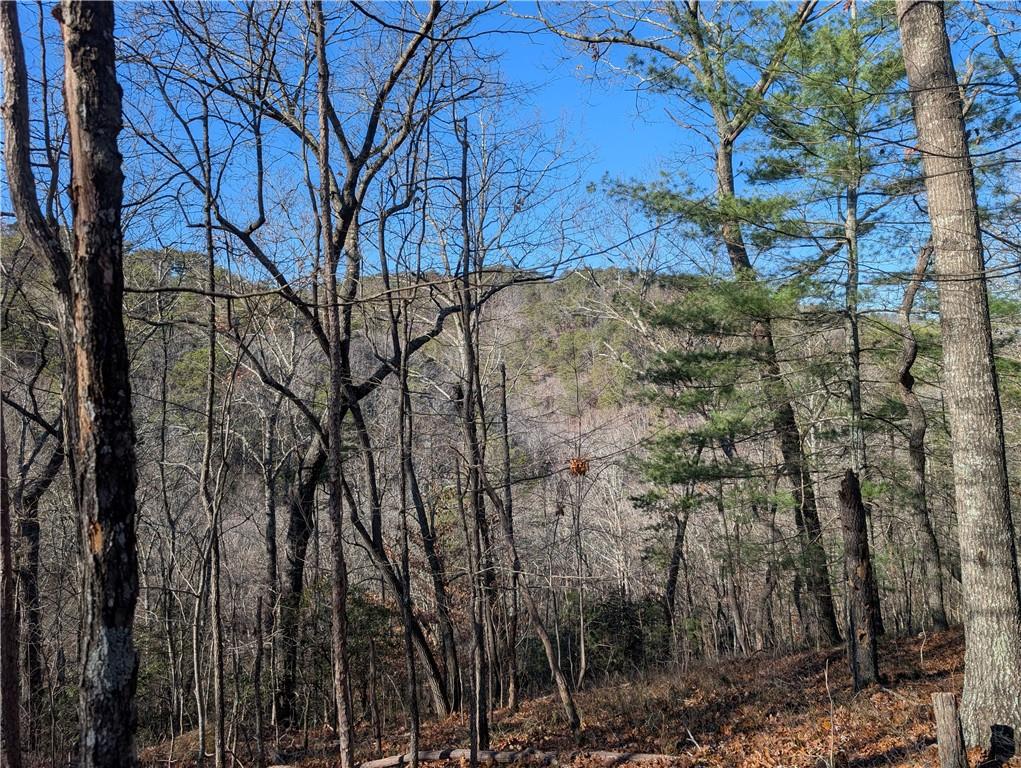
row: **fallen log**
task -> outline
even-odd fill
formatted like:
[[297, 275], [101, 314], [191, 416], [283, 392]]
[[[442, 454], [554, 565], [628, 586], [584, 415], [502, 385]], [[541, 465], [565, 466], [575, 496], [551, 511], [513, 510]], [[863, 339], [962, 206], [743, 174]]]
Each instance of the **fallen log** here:
[[[658, 764], [674, 766], [690, 766], [691, 759], [683, 756], [649, 753], [598, 751], [576, 751], [567, 753], [547, 752], [530, 748], [519, 751], [504, 751], [478, 750], [478, 763], [490, 765], [527, 762], [545, 766], [568, 764], [576, 758], [582, 758], [608, 767], [629, 764]], [[445, 750], [418, 751], [418, 762], [432, 762], [452, 760], [470, 760], [470, 749], [445, 749]], [[361, 763], [357, 768], [403, 768], [411, 763], [411, 753], [404, 753]]]
[[[599, 751], [587, 751], [583, 750], [563, 753], [539, 751], [533, 748], [527, 748], [523, 750], [507, 751], [479, 750], [477, 754], [478, 763], [488, 765], [505, 765], [525, 762], [546, 768], [569, 764], [576, 759], [582, 759], [609, 768], [630, 764], [670, 766], [677, 768], [690, 768], [694, 763], [690, 757], [684, 756], [650, 753]], [[470, 749], [452, 748], [451, 749], [418, 751], [418, 762], [437, 762], [457, 760], [470, 760]], [[411, 764], [411, 753], [405, 753], [360, 763], [356, 768], [402, 768]], [[277, 764], [267, 768], [296, 768], [292, 765]]]
[[[536, 762], [542, 765], [548, 764], [556, 758], [556, 753], [538, 751], [533, 748], [519, 751], [502, 751], [478, 750], [478, 762], [485, 764], [508, 764], [520, 761]], [[418, 751], [418, 762], [431, 762], [451, 760], [470, 759], [470, 749], [453, 749]], [[361, 763], [357, 768], [399, 768], [411, 764], [411, 753], [404, 753]]]

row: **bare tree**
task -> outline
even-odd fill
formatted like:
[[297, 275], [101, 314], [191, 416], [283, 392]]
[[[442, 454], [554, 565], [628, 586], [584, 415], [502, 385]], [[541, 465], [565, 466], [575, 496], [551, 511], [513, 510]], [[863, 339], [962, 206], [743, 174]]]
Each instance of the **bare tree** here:
[[134, 693], [138, 662], [131, 634], [138, 588], [135, 543], [135, 456], [128, 363], [122, 312], [123, 291], [121, 213], [123, 177], [117, 139], [121, 126], [121, 90], [116, 79], [113, 5], [65, 1], [60, 6], [65, 61], [64, 88], [72, 172], [73, 243], [70, 255], [63, 250], [53, 226], [40, 212], [30, 165], [26, 72], [14, 4], [2, 8], [2, 34], [6, 84], [7, 166], [14, 209], [34, 248], [48, 256], [64, 311], [61, 321], [65, 360], [65, 431], [74, 456], [72, 479], [85, 549], [85, 611], [82, 637], [81, 760], [87, 767], [134, 764]]

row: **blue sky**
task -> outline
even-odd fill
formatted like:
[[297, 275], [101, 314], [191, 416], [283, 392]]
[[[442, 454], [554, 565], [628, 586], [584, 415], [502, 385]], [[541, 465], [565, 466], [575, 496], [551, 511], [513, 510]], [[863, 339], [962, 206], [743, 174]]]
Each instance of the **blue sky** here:
[[[492, 50], [500, 52], [500, 67], [509, 83], [527, 86], [530, 90], [525, 99], [546, 123], [562, 123], [569, 128], [577, 150], [590, 157], [585, 180], [598, 182], [605, 174], [615, 177], [645, 177], [656, 172], [660, 161], [684, 141], [684, 132], [666, 116], [661, 100], [642, 98], [624, 77], [609, 74], [593, 77], [591, 61], [547, 30], [532, 34], [495, 36], [491, 42]], [[512, 7], [526, 13], [532, 4], [516, 4]]]
[[[588, 182], [598, 185], [603, 178], [646, 181], [657, 178], [662, 167], [681, 168], [701, 186], [712, 187], [708, 171], [710, 147], [703, 137], [674, 123], [666, 111], [684, 108], [678, 101], [662, 96], [637, 94], [633, 80], [613, 72], [603, 61], [596, 77], [591, 57], [533, 22], [512, 16], [535, 13], [533, 2], [516, 2], [504, 7], [481, 22], [485, 28], [502, 32], [478, 39], [479, 48], [496, 55], [502, 78], [511, 88], [523, 89], [512, 122], [521, 125], [537, 124], [534, 136], [541, 142], [559, 127], [565, 128], [572, 156], [580, 157], [581, 185], [571, 193], [588, 205], [585, 189]], [[21, 4], [20, 13], [30, 70], [38, 67], [38, 45], [35, 38], [38, 9], [34, 3]], [[613, 227], [602, 226], [589, 233], [584, 250], [598, 251], [619, 239]], [[738, 150], [739, 163], [749, 156], [751, 136], [745, 136]], [[52, 51], [47, 67], [52, 71], [60, 69], [59, 47]], [[955, 50], [959, 67], [966, 54], [959, 43]], [[55, 22], [46, 17], [47, 33], [55, 36]], [[169, 233], [184, 239], [193, 235], [191, 230]], [[597, 194], [591, 197], [594, 206], [601, 196]], [[612, 55], [619, 58], [626, 54], [616, 51]]]

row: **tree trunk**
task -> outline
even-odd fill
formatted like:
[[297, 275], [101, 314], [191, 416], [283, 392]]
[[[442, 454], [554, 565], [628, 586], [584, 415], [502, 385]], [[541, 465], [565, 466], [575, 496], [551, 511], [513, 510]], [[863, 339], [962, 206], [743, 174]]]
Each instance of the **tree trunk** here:
[[7, 445], [4, 417], [4, 407], [0, 403], [0, 768], [21, 768], [19, 649], [19, 641], [15, 607], [15, 581], [12, 557], [12, 530]]
[[297, 713], [296, 689], [297, 681], [297, 666], [300, 644], [300, 618], [306, 557], [313, 526], [313, 508], [316, 488], [326, 463], [326, 451], [316, 439], [310, 444], [290, 491], [287, 506], [288, 517], [285, 549], [286, 571], [281, 593], [278, 629], [279, 641], [282, 647], [282, 660], [278, 689], [275, 694], [278, 722], [282, 724], [295, 724]]
[[[410, 545], [408, 523], [408, 503], [413, 465], [411, 461], [414, 439], [411, 400], [408, 382], [408, 360], [402, 349], [406, 347], [409, 324], [406, 304], [403, 311], [397, 311], [390, 285], [385, 243], [386, 216], [382, 216], [379, 224], [380, 233], [381, 272], [387, 296], [393, 354], [400, 362], [398, 373], [399, 394], [398, 409], [400, 529], [401, 541], [401, 564], [403, 635], [405, 658], [406, 686], [409, 729], [409, 753], [412, 757], [412, 768], [418, 768], [417, 752], [419, 748], [420, 720], [416, 663], [412, 627], [414, 620], [410, 563]], [[374, 659], [369, 674], [374, 676]], [[416, 509], [421, 501], [420, 497], [416, 503]], [[375, 703], [375, 695], [373, 691], [373, 707]]]
[[861, 356], [858, 307], [859, 277], [858, 260], [858, 220], [857, 213], [858, 189], [850, 185], [846, 192], [845, 234], [848, 254], [848, 264], [845, 288], [845, 352], [847, 366], [850, 419], [849, 437], [851, 461], [851, 468], [856, 474], [861, 473], [866, 463], [866, 450], [863, 419], [861, 376]]
[[959, 530], [966, 638], [965, 675], [961, 714], [967, 744], [987, 745], [991, 726], [999, 724], [1021, 729], [1021, 597], [1007, 477], [1002, 414], [998, 393], [975, 187], [958, 84], [953, 64], [942, 3], [897, 0], [897, 13], [924, 170], [939, 293], [944, 358], [946, 406], [952, 441], [955, 495]]
[[925, 411], [914, 389], [914, 380], [911, 370], [917, 355], [918, 347], [911, 324], [911, 313], [915, 297], [923, 279], [931, 256], [931, 247], [927, 246], [921, 250], [900, 308], [900, 324], [903, 341], [898, 381], [901, 399], [906, 409], [909, 423], [908, 447], [911, 470], [910, 483], [911, 502], [910, 506], [923, 574], [924, 597], [931, 626], [937, 631], [947, 629], [948, 623], [945, 608], [941, 553], [928, 511], [926, 487], [926, 464], [925, 441], [927, 422]]
[[74, 249], [72, 269], [77, 386], [74, 423], [75, 491], [86, 550], [84, 561], [85, 588], [81, 702], [81, 762], [85, 767], [134, 765], [135, 687], [139, 660], [131, 636], [138, 589], [135, 523], [135, 457], [128, 359], [122, 312], [123, 291], [121, 213], [123, 177], [117, 139], [121, 126], [121, 90], [115, 74], [114, 5], [63, 0], [60, 7], [65, 57], [64, 84], [70, 151]]
[[[859, 478], [864, 477], [867, 462], [862, 395], [859, 302], [858, 187], [852, 184], [846, 191], [845, 238], [847, 243], [848, 263], [845, 287], [845, 354], [847, 363], [850, 416], [849, 424], [850, 468]], [[869, 558], [868, 566], [870, 570], [868, 581], [870, 590], [868, 598], [871, 603], [877, 634], [885, 634], [878, 583], [873, 570], [875, 564]], [[866, 507], [866, 526], [871, 529], [872, 522], [870, 511]]]
[[855, 691], [859, 690], [878, 681], [877, 629], [873, 603], [871, 597], [875, 588], [871, 583], [872, 575], [864, 505], [862, 501], [858, 477], [852, 470], [847, 469], [840, 488], [839, 496], [845, 556], [844, 560], [847, 600], [847, 652]]
[[223, 768], [226, 760], [223, 637], [221, 586], [220, 522], [212, 462], [215, 438], [217, 314], [215, 294], [216, 288], [216, 268], [212, 221], [212, 158], [209, 142], [208, 101], [203, 99], [202, 106], [203, 148], [202, 167], [205, 194], [204, 205], [204, 229], [206, 253], [206, 288], [209, 293], [206, 322], [207, 362], [204, 413], [204, 438], [199, 480], [199, 495], [207, 520], [209, 540], [209, 618], [212, 636], [214, 768]]
[[262, 661], [264, 652], [263, 613], [263, 595], [258, 595], [255, 615], [256, 635], [256, 642], [252, 676], [254, 700], [253, 704], [254, 712], [254, 719], [256, 768], [265, 768], [265, 753], [263, 715], [262, 677]]
[[[424, 670], [436, 713], [441, 717], [446, 717], [450, 712], [444, 680], [427, 641], [420, 622], [413, 615], [409, 617], [413, 643]], [[371, 560], [378, 570], [384, 582], [398, 601], [402, 601], [404, 597], [403, 581], [385, 554], [377, 551], [372, 546], [371, 535], [353, 512], [351, 518], [355, 530]], [[350, 508], [354, 511], [356, 503], [353, 493], [348, 485], [344, 482], [344, 494]], [[406, 616], [401, 612], [402, 622]]]
[[[782, 376], [773, 339], [771, 318], [765, 317], [753, 321], [752, 332], [755, 344], [759, 350], [766, 391], [773, 409], [773, 428], [779, 440], [782, 460], [781, 470], [790, 485], [794, 503], [794, 515], [802, 550], [802, 564], [806, 583], [815, 606], [819, 632], [827, 644], [838, 644], [840, 639], [822, 535], [822, 527], [818, 514], [814, 490], [791, 400]], [[736, 279], [752, 282], [758, 280], [748, 256], [739, 222], [727, 219], [721, 225], [721, 233]], [[716, 164], [718, 195], [722, 203], [735, 197], [732, 148], [722, 129]]]
[[[437, 613], [437, 620], [444, 661], [446, 690], [449, 697], [449, 709], [454, 710], [460, 709], [462, 703], [459, 681], [459, 667], [453, 623], [450, 614], [445, 582], [445, 570], [437, 545], [435, 532], [429, 520], [425, 504], [418, 481], [413, 458], [409, 452], [405, 457], [406, 471], [408, 475], [411, 497], [422, 538], [423, 547], [429, 567]], [[411, 415], [409, 412], [409, 429]]]
[[[518, 572], [511, 570], [511, 591], [507, 613], [507, 658], [508, 662], [507, 705], [511, 712], [516, 712], [518, 707], [517, 629], [518, 623]], [[502, 361], [500, 365], [501, 387], [501, 432], [503, 453], [502, 457], [503, 467], [503, 503], [508, 525], [513, 532], [513, 499], [511, 477], [511, 456], [507, 399], [507, 387], [506, 366]]]
[[123, 179], [117, 137], [121, 127], [121, 90], [116, 80], [112, 4], [63, 1], [59, 10], [64, 46], [64, 89], [71, 167], [73, 256], [63, 250], [54, 223], [42, 217], [31, 170], [27, 78], [15, 4], [0, 7], [0, 32], [4, 62], [5, 157], [12, 203], [20, 225], [35, 249], [49, 261], [58, 298], [58, 320], [64, 364], [63, 389], [63, 423], [75, 503], [85, 543], [81, 697], [81, 760], [83, 766], [134, 765], [134, 690], [137, 677], [137, 657], [131, 635], [138, 588], [135, 543], [135, 463], [128, 360], [122, 314], [123, 278], [120, 220]]
[[675, 631], [676, 591], [683, 554], [685, 537], [688, 519], [688, 515], [686, 511], [682, 516], [674, 516], [672, 519], [674, 530], [673, 542], [668, 569], [664, 598], [664, 606], [665, 616], [671, 631]]
[[[63, 442], [70, 449], [75, 430], [76, 386], [74, 330], [72, 324], [71, 262], [59, 239], [55, 221], [44, 217], [40, 208], [32, 168], [29, 114], [28, 79], [16, 3], [0, 3], [0, 50], [3, 60], [3, 81], [4, 155], [8, 196], [15, 212], [19, 228], [35, 251], [46, 258], [51, 271], [56, 298], [58, 334], [62, 353], [62, 404]], [[42, 698], [42, 672], [39, 649], [38, 552], [37, 497], [34, 503], [16, 504], [21, 514], [22, 536], [27, 539], [27, 550], [18, 573], [25, 592], [29, 685], [29, 745], [34, 747], [35, 709]], [[69, 456], [70, 475], [74, 477], [74, 455], [63, 449], [52, 456], [48, 468], [53, 465], [53, 458]], [[54, 477], [59, 467], [59, 462], [53, 469]]]
[[476, 418], [477, 379], [477, 361], [474, 342], [471, 277], [473, 262], [472, 242], [469, 221], [468, 151], [469, 147], [467, 120], [455, 126], [461, 149], [460, 200], [462, 246], [459, 294], [461, 305], [461, 348], [464, 370], [464, 389], [460, 394], [461, 418], [466, 452], [467, 490], [472, 520], [471, 539], [475, 554], [475, 573], [473, 629], [474, 633], [473, 652], [474, 659], [475, 731], [478, 749], [489, 749], [489, 657], [484, 629], [486, 625], [486, 608], [493, 593], [493, 577], [488, 548], [483, 544], [489, 542], [481, 478], [483, 463]]
[[936, 724], [936, 730], [940, 768], [968, 768], [967, 754], [965, 749], [955, 694], [951, 693], [933, 693], [932, 702]]
[[338, 256], [331, 215], [328, 108], [329, 104], [329, 67], [326, 50], [326, 31], [322, 2], [315, 2], [312, 7], [318, 77], [319, 163], [320, 198], [319, 202], [325, 271], [322, 277], [326, 293], [329, 347], [328, 447], [329, 455], [329, 513], [332, 526], [330, 548], [332, 563], [331, 596], [331, 640], [334, 698], [337, 717], [336, 725], [341, 768], [350, 768], [354, 765], [352, 708], [348, 652], [348, 630], [347, 607], [348, 584], [343, 537], [343, 512], [341, 428], [344, 410], [343, 361], [343, 346], [349, 338], [346, 332], [342, 338], [337, 285]]
[[[277, 544], [276, 475], [274, 464], [276, 460], [276, 426], [280, 404], [279, 399], [274, 406], [274, 411], [266, 421], [263, 438], [262, 457], [264, 486], [265, 528], [264, 538], [266, 561], [265, 585], [262, 598], [262, 610], [258, 619], [263, 623], [263, 633], [270, 638], [271, 645], [275, 648], [274, 629], [278, 608], [279, 590], [279, 572]], [[271, 650], [270, 659], [275, 659], [276, 654]]]
[[34, 480], [15, 492], [14, 507], [18, 513], [20, 534], [23, 548], [18, 569], [18, 581], [21, 589], [25, 622], [25, 648], [28, 691], [28, 746], [33, 750], [36, 746], [37, 723], [46, 694], [44, 687], [44, 669], [42, 653], [41, 612], [39, 589], [40, 545], [39, 504], [42, 497], [58, 474], [64, 462], [64, 451], [62, 439], [56, 438], [46, 464]]

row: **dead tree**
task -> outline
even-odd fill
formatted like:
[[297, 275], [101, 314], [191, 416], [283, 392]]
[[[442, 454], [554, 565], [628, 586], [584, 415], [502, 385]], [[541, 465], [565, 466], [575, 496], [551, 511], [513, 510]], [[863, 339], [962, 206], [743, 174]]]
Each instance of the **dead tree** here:
[[956, 695], [952, 693], [933, 693], [932, 702], [936, 724], [936, 730], [940, 768], [968, 768], [967, 756], [957, 706]]
[[134, 764], [134, 694], [138, 662], [131, 635], [138, 585], [135, 539], [135, 460], [128, 359], [122, 312], [123, 288], [121, 214], [123, 178], [117, 140], [121, 127], [121, 90], [116, 78], [114, 40], [114, 7], [110, 4], [63, 1], [59, 9], [64, 47], [64, 88], [71, 165], [72, 253], [64, 252], [54, 227], [40, 212], [31, 169], [28, 123], [27, 75], [14, 4], [5, 4], [0, 15], [5, 77], [7, 144], [5, 155], [14, 210], [31, 244], [50, 262], [62, 311], [60, 321], [64, 358], [65, 434], [71, 449], [73, 497], [81, 520], [85, 582], [81, 693], [81, 761], [84, 766], [120, 766]]
[[878, 681], [877, 625], [872, 596], [875, 586], [872, 577], [865, 511], [858, 479], [854, 471], [847, 469], [839, 491], [840, 509], [845, 551], [844, 566], [847, 607], [847, 653], [855, 690], [859, 690]]

